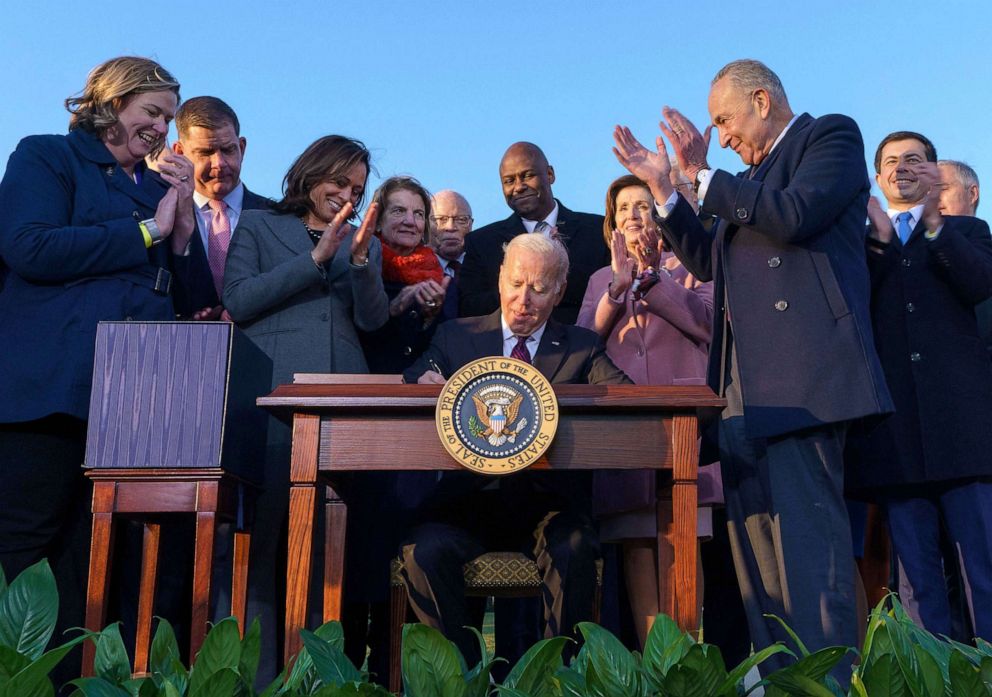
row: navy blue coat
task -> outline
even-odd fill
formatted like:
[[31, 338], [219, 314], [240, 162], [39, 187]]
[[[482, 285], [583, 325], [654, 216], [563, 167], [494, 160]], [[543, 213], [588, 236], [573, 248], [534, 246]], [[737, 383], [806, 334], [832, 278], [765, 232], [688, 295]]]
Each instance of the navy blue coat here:
[[924, 239], [924, 225], [918, 225], [904, 246], [897, 237], [887, 245], [868, 239], [868, 259], [873, 291], [871, 305], [876, 343], [897, 412], [855, 445], [856, 458], [850, 459], [846, 473], [848, 489], [858, 490], [992, 476], [992, 362], [979, 335], [974, 306], [992, 295], [992, 240], [988, 224], [976, 218], [946, 217], [940, 235], [932, 241]]
[[67, 135], [30, 136], [22, 140], [9, 160], [0, 189], [0, 254], [9, 271], [0, 296], [0, 343], [4, 354], [0, 367], [0, 423], [22, 422], [61, 412], [85, 419], [88, 413], [96, 327], [100, 320], [172, 320], [174, 307], [166, 289], [154, 290], [159, 268], [167, 268], [170, 255], [166, 244], [146, 249], [137, 221], [151, 217], [168, 187], [156, 173], [146, 170], [139, 187], [117, 164], [110, 152], [94, 134], [75, 129]]
[[738, 357], [748, 437], [774, 437], [803, 429], [891, 412], [892, 404], [873, 342], [869, 310], [869, 282], [864, 249], [864, 226], [869, 189], [862, 138], [855, 121], [843, 115], [830, 115], [815, 119], [805, 113], [797, 118], [782, 140], [749, 177], [715, 170], [704, 199], [701, 212], [719, 217], [719, 223], [708, 232], [682, 197], [662, 226], [663, 233], [686, 268], [701, 281], [715, 280], [714, 326], [707, 380], [712, 389], [721, 394], [725, 331], [729, 313]]

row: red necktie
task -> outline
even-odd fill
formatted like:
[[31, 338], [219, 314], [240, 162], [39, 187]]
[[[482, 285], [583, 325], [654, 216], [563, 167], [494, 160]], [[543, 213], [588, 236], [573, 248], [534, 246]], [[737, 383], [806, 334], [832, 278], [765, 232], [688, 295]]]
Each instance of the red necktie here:
[[231, 237], [230, 220], [226, 211], [226, 203], [221, 200], [211, 200], [207, 203], [213, 212], [210, 223], [210, 229], [208, 237], [208, 248], [207, 253], [209, 265], [219, 300], [223, 291], [225, 263]]
[[516, 359], [520, 360], [529, 364], [531, 363], [531, 356], [529, 351], [527, 348], [526, 343], [529, 338], [528, 336], [517, 336], [517, 342], [511, 352], [510, 357]]

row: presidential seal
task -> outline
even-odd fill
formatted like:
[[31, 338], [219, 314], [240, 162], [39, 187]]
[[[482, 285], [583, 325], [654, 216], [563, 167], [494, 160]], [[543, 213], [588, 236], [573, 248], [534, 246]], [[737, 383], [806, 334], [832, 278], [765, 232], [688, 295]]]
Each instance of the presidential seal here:
[[439, 397], [436, 409], [436, 426], [443, 446], [457, 462], [471, 471], [488, 475], [504, 475], [524, 469], [538, 460], [551, 444], [558, 425], [558, 403], [549, 380], [530, 364], [513, 358], [485, 357], [467, 364], [455, 372], [445, 385]]

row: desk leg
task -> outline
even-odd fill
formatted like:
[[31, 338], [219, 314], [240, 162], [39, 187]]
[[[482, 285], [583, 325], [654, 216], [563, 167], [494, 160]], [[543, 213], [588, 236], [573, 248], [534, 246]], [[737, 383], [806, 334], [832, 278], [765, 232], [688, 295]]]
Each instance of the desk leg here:
[[347, 515], [347, 506], [331, 486], [327, 486], [325, 497], [325, 532], [323, 606], [323, 622], [341, 619], [342, 609], [342, 595], [344, 576]]
[[209, 618], [210, 585], [212, 569], [212, 561], [216, 528], [216, 513], [212, 511], [199, 511], [196, 515], [193, 596], [190, 635], [190, 661], [193, 662], [202, 645], [206, 635]]
[[699, 619], [697, 605], [697, 487], [698, 427], [695, 415], [676, 415], [674, 419], [674, 460], [672, 504], [674, 555], [675, 619], [680, 627], [698, 637]]
[[292, 658], [299, 650], [302, 644], [298, 631], [305, 626], [312, 564], [312, 543], [314, 522], [316, 489], [314, 485], [293, 485], [290, 490], [289, 515], [289, 532], [287, 566], [287, 594], [284, 661], [288, 667]]
[[672, 618], [676, 618], [676, 609], [675, 594], [676, 590], [675, 569], [676, 558], [675, 553], [676, 542], [674, 532], [672, 491], [670, 483], [663, 481], [659, 472], [656, 510], [657, 514], [657, 570], [659, 601], [658, 607], [661, 612]]
[[160, 525], [156, 523], [144, 523], [144, 530], [137, 618], [136, 641], [134, 660], [134, 674], [139, 675], [147, 675], [151, 637], [151, 628], [157, 577], [157, 566], [159, 558]]
[[[93, 632], [100, 632], [105, 625], [114, 540], [113, 512], [116, 490], [115, 482], [94, 482], [92, 508], [93, 512], [85, 621], [86, 628]], [[93, 675], [95, 655], [95, 644], [91, 641], [85, 641], [83, 645], [83, 653], [82, 676], [88, 677]]]
[[248, 628], [246, 625], [247, 621], [246, 606], [250, 543], [251, 539], [251, 532], [235, 530], [233, 534], [233, 559], [231, 605], [231, 615], [238, 619], [240, 636], [243, 638]]

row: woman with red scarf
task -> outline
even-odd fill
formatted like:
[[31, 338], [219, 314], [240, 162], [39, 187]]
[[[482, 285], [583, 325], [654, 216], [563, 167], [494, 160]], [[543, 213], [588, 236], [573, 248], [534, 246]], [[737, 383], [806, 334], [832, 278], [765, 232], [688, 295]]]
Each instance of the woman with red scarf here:
[[385, 180], [372, 197], [381, 212], [376, 229], [383, 251], [383, 282], [389, 301], [389, 320], [380, 330], [362, 334], [362, 344], [371, 373], [400, 374], [414, 362], [430, 343], [445, 297], [448, 280], [432, 248], [425, 243], [426, 222], [430, 215], [431, 196], [415, 178], [398, 175]]

